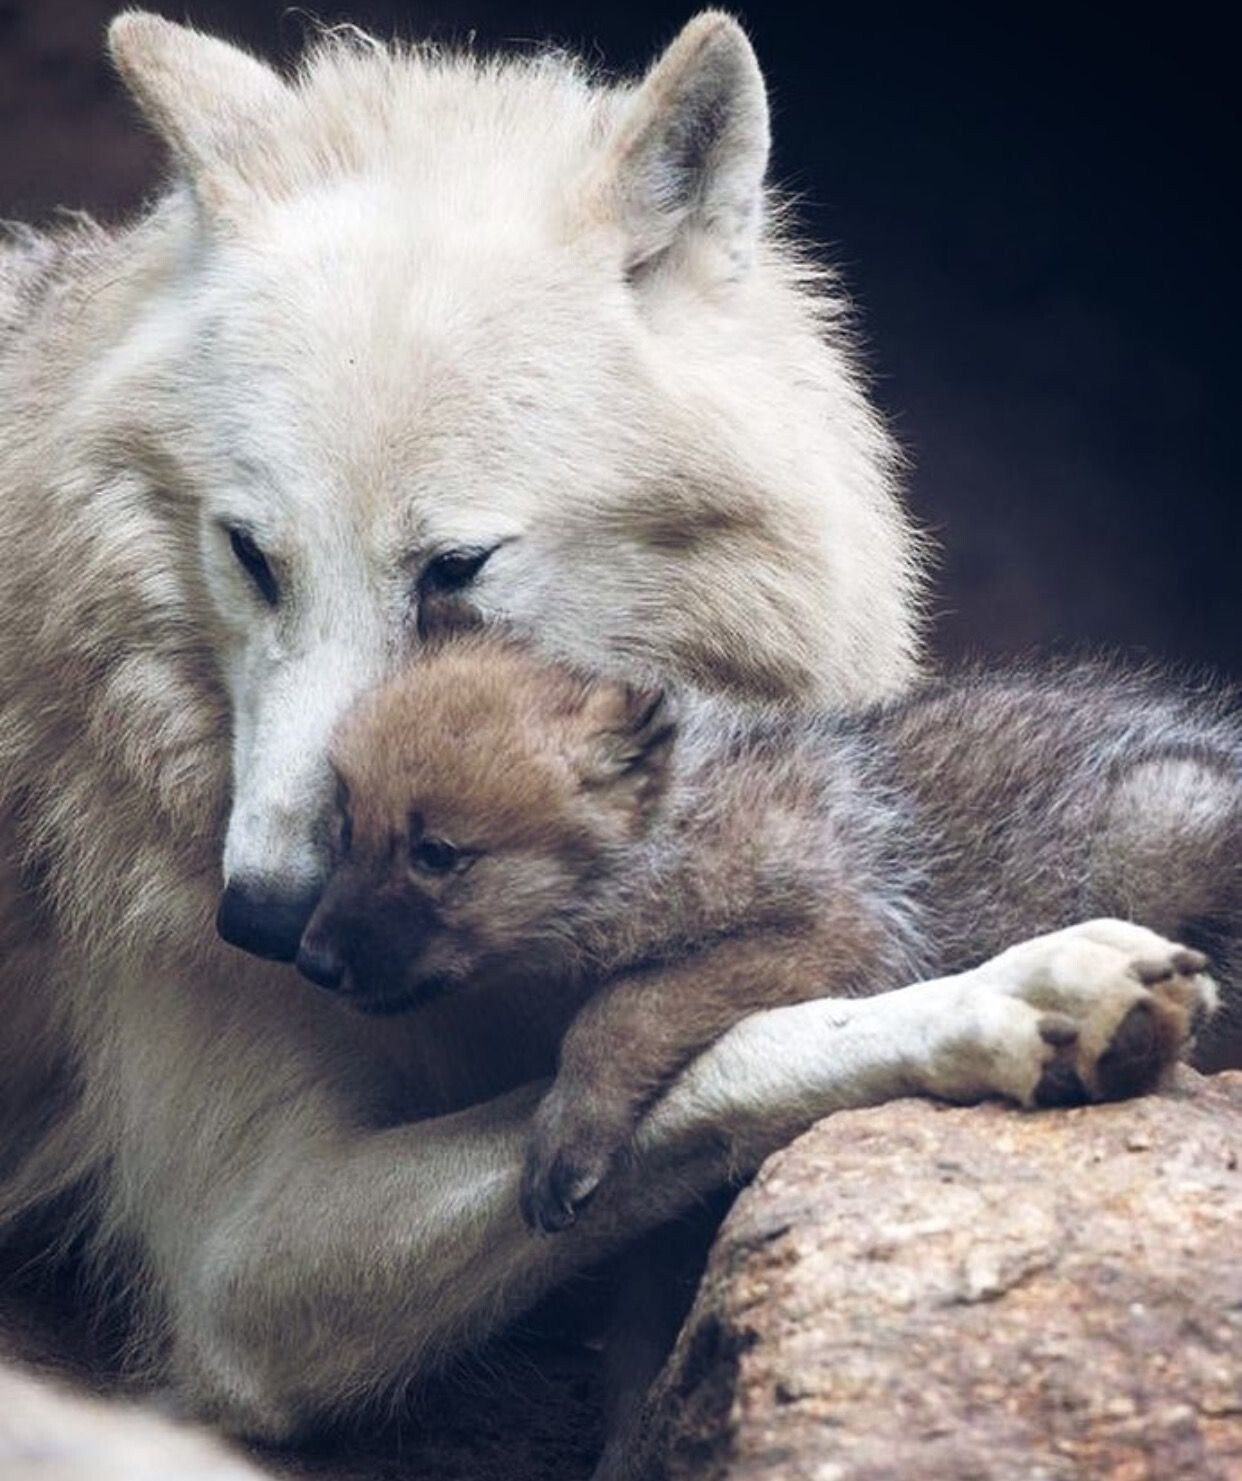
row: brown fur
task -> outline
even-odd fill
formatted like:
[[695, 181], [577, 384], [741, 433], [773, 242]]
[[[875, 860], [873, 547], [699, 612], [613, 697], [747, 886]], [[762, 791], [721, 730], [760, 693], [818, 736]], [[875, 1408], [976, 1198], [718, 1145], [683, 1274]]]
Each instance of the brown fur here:
[[[554, 981], [573, 981], [585, 1002], [561, 1044], [559, 1075], [537, 1114], [521, 1196], [528, 1223], [545, 1230], [564, 1228], [627, 1146], [639, 1119], [689, 1061], [749, 1012], [811, 998], [874, 991], [895, 974], [966, 967], [1021, 931], [1074, 918], [1079, 894], [1039, 877], [1076, 862], [1057, 820], [1072, 820], [1098, 856], [1082, 863], [1086, 899], [1118, 911], [1155, 884], [1181, 913], [1169, 928], [1187, 928], [1215, 892], [1215, 915], [1235, 909], [1234, 886], [1215, 866], [1204, 829], [1180, 851], [1163, 851], [1158, 879], [1150, 879], [1151, 844], [1118, 819], [1119, 802], [1155, 777], [1184, 797], [1187, 710], [1178, 696], [1158, 703], [1101, 671], [1086, 728], [1076, 694], [1087, 676], [966, 686], [949, 686], [850, 723], [684, 698], [681, 737], [668, 699], [612, 680], [585, 678], [509, 644], [476, 635], [420, 663], [366, 700], [348, 720], [335, 748], [353, 839], [303, 942], [309, 957], [335, 954], [334, 975], [361, 1007], [393, 1009], [486, 979], [533, 1005]], [[1204, 822], [1224, 840], [1236, 834], [1236, 728], [1221, 720], [1194, 740], [1219, 771], [1220, 805]], [[464, 867], [432, 874], [418, 862], [428, 836], [458, 846]], [[1140, 920], [1158, 908], [1156, 897], [1138, 901]], [[1159, 791], [1143, 807], [1157, 815]]]

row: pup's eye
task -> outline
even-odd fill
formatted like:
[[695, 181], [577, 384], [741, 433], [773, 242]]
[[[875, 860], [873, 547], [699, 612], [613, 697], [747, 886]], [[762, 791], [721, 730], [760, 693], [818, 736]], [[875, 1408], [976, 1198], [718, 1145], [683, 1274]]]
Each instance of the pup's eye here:
[[337, 858], [342, 859], [348, 857], [352, 849], [353, 835], [349, 788], [343, 777], [336, 773], [336, 805], [335, 809], [333, 849]]
[[237, 526], [229, 526], [227, 530], [231, 548], [234, 555], [251, 580], [259, 594], [267, 605], [275, 607], [279, 600], [279, 586], [267, 558], [249, 532]]
[[499, 546], [483, 549], [459, 549], [447, 551], [433, 558], [424, 569], [419, 584], [423, 594], [451, 593], [462, 590], [474, 580]]
[[461, 867], [465, 859], [461, 850], [445, 840], [428, 835], [423, 837], [412, 847], [411, 858], [415, 868], [425, 873], [443, 875], [454, 871]]

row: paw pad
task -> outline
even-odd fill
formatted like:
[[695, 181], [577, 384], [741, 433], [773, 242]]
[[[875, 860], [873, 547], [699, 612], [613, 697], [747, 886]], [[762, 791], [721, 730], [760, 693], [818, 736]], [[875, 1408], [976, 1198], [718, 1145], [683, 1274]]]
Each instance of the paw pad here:
[[1187, 948], [1179, 948], [1167, 956], [1156, 958], [1141, 959], [1133, 963], [1130, 970], [1135, 977], [1146, 986], [1172, 981], [1175, 976], [1193, 977], [1205, 971], [1208, 965], [1208, 958], [1201, 952]]
[[1107, 1100], [1122, 1099], [1142, 1094], [1154, 1088], [1171, 1057], [1161, 1023], [1149, 1002], [1141, 1001], [1131, 1007], [1112, 1034], [1108, 1046], [1100, 1056], [1096, 1068], [1096, 1077], [1100, 1098]]
[[1075, 1020], [1067, 1014], [1059, 1013], [1047, 1013], [1040, 1018], [1038, 1026], [1040, 1036], [1044, 1042], [1055, 1047], [1064, 1047], [1075, 1043], [1079, 1036], [1079, 1026]]
[[1043, 1108], [1080, 1106], [1087, 1103], [1091, 1098], [1071, 1058], [1058, 1056], [1046, 1066], [1034, 1091], [1033, 1100], [1036, 1106]]

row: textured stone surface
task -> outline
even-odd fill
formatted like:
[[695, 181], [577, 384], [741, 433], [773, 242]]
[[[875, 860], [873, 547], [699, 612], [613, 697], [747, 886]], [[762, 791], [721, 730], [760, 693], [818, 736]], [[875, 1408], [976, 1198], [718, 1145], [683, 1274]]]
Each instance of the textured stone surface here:
[[664, 1383], [660, 1412], [671, 1430], [671, 1475], [678, 1481], [774, 1477], [812, 1481], [972, 1481], [1224, 1481], [1242, 1474], [1242, 1074], [1203, 1079], [1185, 1070], [1170, 1093], [1137, 1102], [1031, 1115], [998, 1106], [958, 1109], [907, 1101], [831, 1118], [772, 1159], [732, 1212], [714, 1251], [703, 1290]]
[[[913, 1101], [833, 1117], [770, 1161], [729, 1217], [713, 1255], [704, 1289], [665, 1382], [661, 1415], [669, 1433], [672, 1481], [1202, 1481], [1242, 1479], [1242, 1074], [1203, 1080], [1186, 1071], [1171, 1094], [1127, 1104], [1029, 1116], [997, 1106], [959, 1110]], [[66, 1310], [5, 1303], [0, 1321], [0, 1476], [18, 1481], [58, 1481], [70, 1477], [313, 1477], [323, 1481], [570, 1481], [587, 1476], [598, 1437], [598, 1388], [592, 1353], [536, 1341], [495, 1354], [479, 1370], [436, 1388], [398, 1430], [329, 1442], [312, 1451], [245, 1454], [142, 1410], [89, 1397], [85, 1385], [101, 1381]]]

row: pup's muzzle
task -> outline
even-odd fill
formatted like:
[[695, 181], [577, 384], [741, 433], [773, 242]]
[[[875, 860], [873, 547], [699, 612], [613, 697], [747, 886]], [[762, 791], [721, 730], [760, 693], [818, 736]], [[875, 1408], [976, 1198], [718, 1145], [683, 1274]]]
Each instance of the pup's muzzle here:
[[328, 943], [309, 941], [304, 938], [295, 957], [296, 968], [303, 976], [316, 985], [325, 989], [338, 990], [341, 986], [346, 970], [346, 965], [339, 952]]

